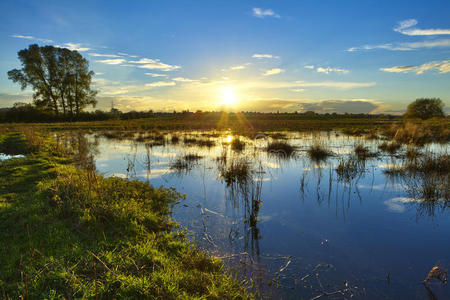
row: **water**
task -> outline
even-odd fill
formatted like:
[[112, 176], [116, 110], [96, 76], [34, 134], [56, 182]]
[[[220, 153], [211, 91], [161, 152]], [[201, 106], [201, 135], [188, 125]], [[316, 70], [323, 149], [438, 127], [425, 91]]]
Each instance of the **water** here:
[[[226, 133], [220, 135], [190, 132], [187, 137], [213, 140], [216, 146], [204, 147], [184, 144], [182, 133], [179, 144], [151, 145], [126, 139], [121, 141], [89, 136], [97, 145], [95, 163], [98, 171], [108, 176], [135, 178], [149, 182], [155, 186], [174, 187], [187, 197], [174, 207], [173, 218], [189, 230], [189, 236], [199, 248], [221, 258], [242, 278], [252, 278], [256, 290], [262, 297], [290, 299], [312, 298], [325, 292], [332, 293], [328, 299], [358, 298], [371, 299], [427, 299], [433, 295], [440, 299], [450, 299], [450, 287], [436, 282], [425, 287], [421, 282], [435, 264], [448, 268], [450, 255], [450, 211], [441, 198], [432, 205], [426, 205], [416, 196], [417, 182], [388, 176], [382, 171], [400, 165], [404, 159], [400, 156], [383, 155], [367, 160], [360, 172], [352, 178], [340, 179], [335, 170], [341, 159], [350, 159], [355, 144], [362, 143], [375, 152], [380, 141], [369, 141], [355, 137], [340, 136], [333, 133], [311, 134], [290, 133], [286, 140], [297, 148], [292, 158], [267, 153], [264, 149], [271, 138], [262, 136], [258, 139], [240, 138], [247, 143], [243, 152], [233, 151], [229, 143], [234, 137]], [[253, 172], [247, 181], [227, 184], [220, 174], [225, 153], [228, 163], [244, 158], [251, 162]], [[306, 152], [309, 146], [319, 141], [336, 154], [322, 162], [311, 162]], [[202, 156], [179, 169], [173, 167], [178, 158], [187, 154], [196, 154]], [[431, 145], [421, 151], [447, 152], [448, 146]], [[171, 135], [164, 137], [170, 141]]]

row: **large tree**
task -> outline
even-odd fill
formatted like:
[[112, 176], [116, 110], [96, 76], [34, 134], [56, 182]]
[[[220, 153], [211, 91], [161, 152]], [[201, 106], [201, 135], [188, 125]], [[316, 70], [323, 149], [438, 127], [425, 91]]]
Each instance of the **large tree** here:
[[8, 78], [20, 84], [22, 89], [31, 86], [34, 92], [33, 98], [35, 105], [47, 110], [52, 110], [56, 114], [60, 113], [73, 115], [77, 114], [81, 111], [88, 105], [95, 106], [97, 102], [95, 99], [96, 91], [91, 90], [91, 83], [94, 72], [89, 71], [89, 62], [78, 52], [52, 46], [46, 46], [40, 47], [34, 44], [18, 52], [18, 57], [22, 64], [22, 69], [14, 69], [8, 72]]
[[444, 106], [443, 101], [438, 98], [420, 98], [415, 100], [415, 101], [408, 105], [407, 110], [404, 117], [409, 118], [415, 118], [428, 119], [434, 117], [444, 117], [445, 115], [443, 110]]

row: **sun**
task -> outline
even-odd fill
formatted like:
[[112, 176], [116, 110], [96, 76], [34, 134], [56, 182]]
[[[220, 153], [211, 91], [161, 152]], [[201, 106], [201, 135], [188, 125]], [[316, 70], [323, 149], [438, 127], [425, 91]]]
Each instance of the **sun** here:
[[238, 100], [238, 99], [233, 89], [234, 88], [230, 86], [226, 86], [221, 89], [221, 99], [220, 104], [230, 106], [235, 104]]

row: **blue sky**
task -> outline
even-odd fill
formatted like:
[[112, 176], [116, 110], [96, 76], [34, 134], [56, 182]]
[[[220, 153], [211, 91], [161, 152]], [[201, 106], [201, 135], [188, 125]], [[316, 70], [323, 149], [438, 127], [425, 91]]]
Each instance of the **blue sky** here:
[[30, 101], [32, 90], [24, 91], [7, 79], [7, 70], [20, 67], [17, 52], [32, 43], [57, 45], [77, 50], [90, 61], [91, 69], [96, 72], [95, 87], [98, 91], [99, 108], [108, 109], [113, 101], [115, 106], [125, 111], [136, 109], [173, 110], [190, 109], [217, 110], [225, 106], [238, 110], [280, 111], [313, 110], [320, 112], [380, 112], [399, 113], [410, 102], [419, 97], [440, 97], [448, 107], [450, 102], [450, 1], [229, 1], [13, 1], [3, 0], [0, 4], [0, 107], [6, 107], [17, 101]]

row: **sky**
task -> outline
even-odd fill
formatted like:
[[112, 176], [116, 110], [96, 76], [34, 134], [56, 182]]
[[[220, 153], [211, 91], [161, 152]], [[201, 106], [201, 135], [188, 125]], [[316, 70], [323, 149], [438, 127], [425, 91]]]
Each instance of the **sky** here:
[[7, 71], [21, 67], [16, 53], [32, 44], [53, 45], [79, 51], [90, 63], [90, 67], [95, 73], [92, 87], [98, 91], [98, 109], [109, 110], [111, 105], [123, 111], [138, 110], [170, 111], [195, 110], [279, 111], [284, 112], [300, 111], [366, 113], [402, 113], [410, 102], [422, 97], [437, 97], [443, 100], [447, 111], [450, 104], [450, 1], [400, 1], [384, 0], [364, 1], [360, 0], [330, 1], [321, 0], [271, 1], [248, 0], [206, 1], [45, 1], [1, 0], [0, 6], [0, 107], [8, 107], [17, 102], [31, 102], [32, 89], [23, 90], [7, 78]]

